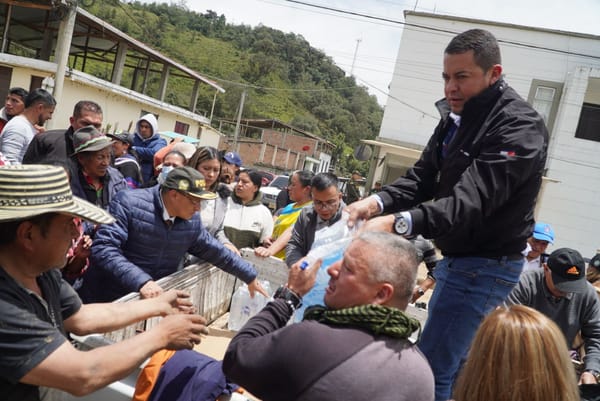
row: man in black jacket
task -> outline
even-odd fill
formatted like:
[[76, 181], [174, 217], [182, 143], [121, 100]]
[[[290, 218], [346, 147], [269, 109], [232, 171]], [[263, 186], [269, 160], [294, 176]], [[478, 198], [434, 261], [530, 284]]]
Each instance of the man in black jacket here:
[[69, 118], [70, 126], [66, 131], [62, 129], [46, 131], [35, 136], [29, 145], [23, 159], [23, 164], [34, 164], [49, 160], [57, 161], [59, 160], [68, 161], [72, 160], [74, 162], [71, 158], [75, 151], [73, 144], [73, 136], [74, 132], [81, 128], [91, 125], [100, 130], [103, 120], [103, 113], [101, 107], [93, 101], [83, 100], [75, 104], [73, 115]]
[[366, 224], [366, 229], [380, 229], [403, 235], [421, 235], [434, 240], [444, 257], [438, 264], [434, 273], [437, 283], [429, 304], [429, 315], [420, 346], [430, 362], [436, 378], [436, 400], [447, 400], [457, 371], [483, 316], [500, 304], [517, 282], [523, 263], [522, 253], [534, 226], [533, 212], [545, 165], [548, 135], [542, 117], [503, 80], [499, 46], [492, 33], [475, 28], [454, 37], [445, 50], [443, 68], [445, 99], [436, 103], [442, 117], [420, 158], [407, 173], [377, 194], [349, 206], [350, 223], [384, 213], [395, 213], [373, 219]]

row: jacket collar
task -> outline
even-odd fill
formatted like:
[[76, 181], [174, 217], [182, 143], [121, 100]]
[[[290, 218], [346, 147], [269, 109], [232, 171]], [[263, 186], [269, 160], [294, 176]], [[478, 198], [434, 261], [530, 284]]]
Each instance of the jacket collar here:
[[[499, 95], [503, 93], [508, 86], [502, 77], [498, 81], [477, 95], [468, 100], [465, 104], [461, 116], [463, 118], [468, 117], [474, 113], [479, 114], [480, 110], [487, 107], [491, 104], [495, 102]], [[442, 119], [446, 120], [448, 117], [451, 110], [449, 105], [445, 98], [436, 101], [435, 105]]]
[[[262, 193], [258, 190], [255, 197], [243, 206], [255, 206], [261, 204], [262, 204]], [[232, 198], [235, 203], [244, 205], [243, 204], [241, 200], [234, 191], [233, 191], [231, 195]]]

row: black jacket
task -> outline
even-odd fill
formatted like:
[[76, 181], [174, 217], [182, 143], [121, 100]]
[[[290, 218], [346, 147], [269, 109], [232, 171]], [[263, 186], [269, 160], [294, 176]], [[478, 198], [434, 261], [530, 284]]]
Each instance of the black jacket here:
[[74, 152], [73, 143], [73, 136], [74, 130], [70, 126], [67, 130], [61, 129], [47, 131], [34, 136], [28, 147], [23, 159], [23, 164], [33, 164], [42, 162], [46, 160], [67, 160], [71, 159]]
[[432, 238], [444, 255], [495, 257], [517, 254], [526, 248], [526, 239], [531, 235], [534, 224], [533, 212], [541, 181], [546, 158], [548, 134], [541, 116], [512, 89], [502, 79], [465, 104], [461, 117], [460, 127], [448, 147], [448, 156], [443, 160], [440, 155], [442, 142], [449, 125], [449, 107], [445, 99], [436, 103], [442, 117], [420, 158], [407, 174], [384, 188], [378, 195], [382, 198], [385, 212], [410, 211], [413, 224], [413, 234], [421, 234], [426, 238]]

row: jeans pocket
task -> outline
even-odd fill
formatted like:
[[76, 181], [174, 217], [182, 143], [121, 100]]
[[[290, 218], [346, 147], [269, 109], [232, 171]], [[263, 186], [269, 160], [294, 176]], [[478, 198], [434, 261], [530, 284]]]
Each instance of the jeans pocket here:
[[504, 301], [517, 283], [516, 281], [510, 281], [500, 278], [496, 278], [492, 286], [485, 308], [486, 311], [490, 311], [498, 306], [504, 302]]
[[474, 278], [478, 275], [477, 271], [479, 268], [479, 266], [474, 266], [473, 264], [463, 261], [452, 260], [448, 263], [447, 268], [448, 272], [454, 274], [458, 274], [464, 277], [469, 278]]

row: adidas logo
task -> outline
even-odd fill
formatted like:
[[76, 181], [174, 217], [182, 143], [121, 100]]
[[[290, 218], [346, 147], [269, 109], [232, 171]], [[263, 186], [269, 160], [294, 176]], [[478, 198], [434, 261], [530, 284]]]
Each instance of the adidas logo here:
[[567, 274], [572, 275], [579, 275], [579, 271], [576, 266], [571, 266], [566, 272]]

